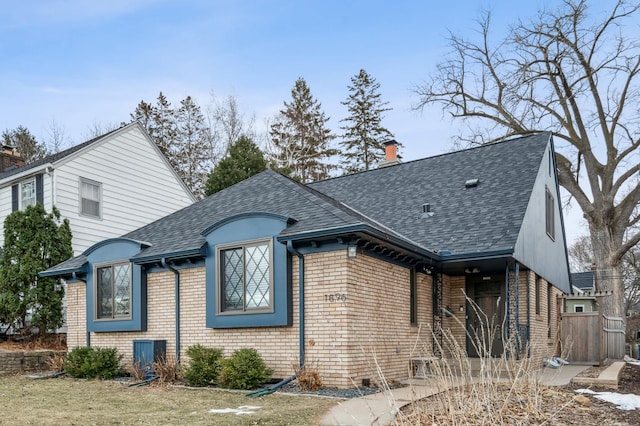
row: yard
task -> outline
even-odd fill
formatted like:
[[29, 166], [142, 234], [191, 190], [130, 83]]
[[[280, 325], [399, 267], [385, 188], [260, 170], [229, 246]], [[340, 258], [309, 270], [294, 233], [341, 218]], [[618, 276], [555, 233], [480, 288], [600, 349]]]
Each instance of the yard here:
[[[258, 398], [247, 398], [244, 393], [219, 391], [208, 389], [191, 389], [159, 386], [131, 387], [115, 382], [64, 378], [35, 380], [22, 376], [0, 376], [0, 425], [24, 425], [28, 424], [49, 425], [97, 424], [158, 425], [162, 424], [219, 425], [317, 425], [319, 416], [327, 409], [339, 401], [335, 399], [287, 395], [278, 393]], [[246, 410], [254, 414], [213, 413], [209, 410], [237, 409], [243, 406], [260, 407]]]

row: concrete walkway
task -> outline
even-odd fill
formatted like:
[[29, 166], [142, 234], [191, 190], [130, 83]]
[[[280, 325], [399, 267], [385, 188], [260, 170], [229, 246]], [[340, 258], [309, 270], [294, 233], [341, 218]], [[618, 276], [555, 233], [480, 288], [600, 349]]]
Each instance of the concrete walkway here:
[[[434, 394], [444, 389], [426, 380], [420, 380], [413, 383], [409, 386], [389, 391], [343, 401], [328, 411], [321, 420], [321, 425], [387, 425], [392, 422], [401, 407], [411, 402]], [[569, 384], [573, 377], [591, 366], [581, 365], [566, 365], [556, 369], [545, 368], [541, 370], [539, 379], [541, 383], [551, 386], [560, 386]]]

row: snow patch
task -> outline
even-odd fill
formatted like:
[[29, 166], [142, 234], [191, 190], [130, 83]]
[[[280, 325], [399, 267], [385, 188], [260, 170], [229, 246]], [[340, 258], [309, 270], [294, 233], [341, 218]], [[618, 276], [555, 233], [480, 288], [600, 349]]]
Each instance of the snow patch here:
[[633, 394], [623, 394], [612, 392], [596, 392], [589, 389], [579, 389], [575, 392], [585, 394], [590, 394], [597, 398], [602, 400], [608, 402], [615, 404], [619, 409], [624, 410], [629, 410], [640, 409], [640, 396]]
[[232, 413], [238, 415], [246, 415], [255, 414], [255, 410], [257, 410], [262, 407], [256, 406], [240, 406], [235, 409], [231, 408], [217, 409], [211, 409], [207, 412], [218, 414], [227, 414]]

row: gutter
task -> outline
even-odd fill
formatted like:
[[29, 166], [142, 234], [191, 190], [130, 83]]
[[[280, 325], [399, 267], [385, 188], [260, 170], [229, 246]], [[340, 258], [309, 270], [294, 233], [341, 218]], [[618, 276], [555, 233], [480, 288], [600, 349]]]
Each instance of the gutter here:
[[292, 242], [290, 239], [287, 243], [287, 251], [293, 255], [297, 256], [299, 260], [299, 366], [302, 370], [305, 360], [305, 354], [304, 343], [305, 341], [304, 310], [304, 256], [292, 246]]
[[173, 272], [175, 279], [175, 336], [176, 344], [175, 342], [176, 350], [176, 361], [180, 363], [180, 278], [178, 270], [176, 269], [167, 262], [165, 256], [161, 260], [161, 265], [165, 268]]

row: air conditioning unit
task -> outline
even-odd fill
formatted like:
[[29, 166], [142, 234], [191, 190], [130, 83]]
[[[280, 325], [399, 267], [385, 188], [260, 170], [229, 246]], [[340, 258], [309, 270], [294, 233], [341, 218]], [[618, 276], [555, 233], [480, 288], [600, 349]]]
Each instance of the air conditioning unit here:
[[133, 340], [133, 361], [139, 365], [144, 371], [152, 371], [153, 367], [153, 362], [165, 358], [166, 352], [166, 340]]

